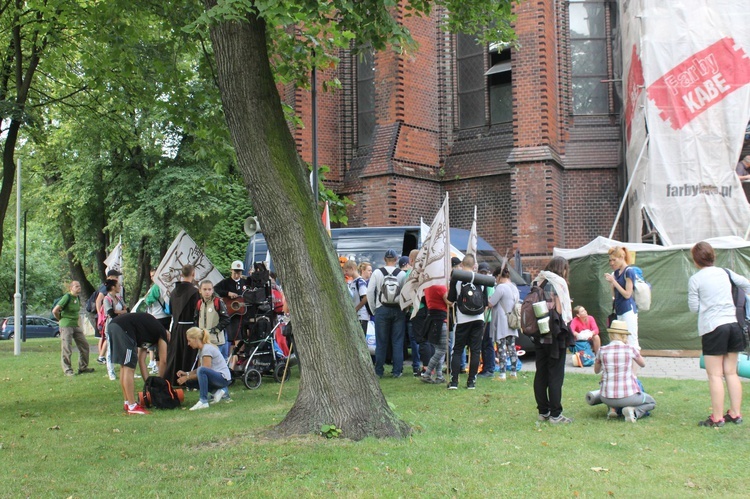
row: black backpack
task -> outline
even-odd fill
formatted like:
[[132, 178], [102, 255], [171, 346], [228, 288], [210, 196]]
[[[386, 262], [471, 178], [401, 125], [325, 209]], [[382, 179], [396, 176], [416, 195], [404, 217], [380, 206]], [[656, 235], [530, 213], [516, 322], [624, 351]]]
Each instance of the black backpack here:
[[180, 407], [180, 398], [172, 387], [171, 383], [163, 378], [156, 376], [149, 376], [144, 384], [143, 401], [145, 407], [153, 407], [159, 409], [172, 409]]
[[472, 273], [472, 282], [461, 282], [461, 288], [457, 302], [458, 309], [465, 315], [478, 315], [483, 313], [485, 309], [484, 288], [483, 286], [475, 285], [473, 282], [473, 278], [474, 274]]
[[97, 313], [96, 306], [96, 300], [99, 294], [99, 290], [97, 288], [90, 296], [87, 301], [85, 305], [85, 310], [89, 313]]
[[744, 291], [737, 287], [733, 280], [729, 271], [725, 268], [724, 270], [727, 274], [731, 284], [732, 296], [736, 311], [737, 322], [743, 331], [747, 331], [748, 327], [746, 323], [745, 308], [746, 297]]

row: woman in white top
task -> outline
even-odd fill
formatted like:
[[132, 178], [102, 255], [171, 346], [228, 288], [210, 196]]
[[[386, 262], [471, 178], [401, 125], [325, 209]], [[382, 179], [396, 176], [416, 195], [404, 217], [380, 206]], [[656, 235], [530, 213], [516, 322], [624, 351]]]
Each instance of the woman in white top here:
[[222, 400], [231, 401], [229, 394], [228, 387], [231, 377], [226, 361], [218, 348], [210, 342], [210, 336], [208, 330], [192, 327], [186, 331], [187, 342], [190, 347], [198, 350], [196, 364], [201, 364], [198, 368], [187, 372], [180, 370], [176, 373], [178, 384], [199, 389], [199, 400], [190, 410], [204, 409], [209, 407], [208, 392], [214, 390], [213, 402], [218, 402]]
[[[691, 311], [698, 313], [698, 331], [701, 338], [712, 406], [712, 414], [705, 421], [701, 421], [698, 425], [712, 427], [723, 426], [725, 422], [742, 423], [741, 408], [742, 388], [737, 371], [738, 353], [746, 347], [744, 335], [737, 321], [736, 310], [732, 295], [732, 282], [746, 294], [750, 293], [750, 281], [734, 272], [714, 266], [715, 252], [709, 243], [701, 241], [691, 249], [692, 258], [699, 271], [689, 279], [688, 292], [688, 304]], [[724, 381], [730, 398], [730, 408], [724, 415]]]

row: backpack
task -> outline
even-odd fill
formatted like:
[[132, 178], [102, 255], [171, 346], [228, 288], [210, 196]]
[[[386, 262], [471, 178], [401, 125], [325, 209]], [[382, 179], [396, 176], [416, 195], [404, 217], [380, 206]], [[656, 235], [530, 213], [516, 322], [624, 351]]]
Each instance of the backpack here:
[[[220, 298], [216, 297], [213, 298], [214, 306], [214, 307], [217, 312], [218, 313], [220, 309]], [[202, 306], [203, 300], [201, 299], [196, 302], [196, 311], [200, 311]]]
[[510, 311], [507, 314], [508, 327], [511, 329], [518, 330], [521, 326], [521, 302], [517, 301], [512, 307]]
[[282, 292], [278, 289], [272, 288], [271, 292], [272, 296], [273, 308], [274, 313], [280, 314], [283, 313], [284, 297]]
[[[97, 330], [104, 332], [104, 328], [107, 320], [108, 315], [104, 311], [104, 301], [103, 302], [100, 308], [97, 312]], [[111, 298], [107, 295], [105, 295], [103, 300], [107, 300], [108, 300], [112, 303], [112, 307], [114, 307], [114, 303]]]
[[635, 271], [634, 292], [634, 298], [638, 311], [647, 311], [650, 309], [651, 301], [651, 285], [644, 278], [642, 269], [634, 266], [629, 266]]
[[542, 283], [534, 281], [529, 292], [521, 303], [520, 312], [520, 329], [525, 335], [538, 338], [540, 334], [537, 318], [534, 312], [533, 304], [542, 301], [546, 301], [549, 309], [554, 308], [554, 300], [548, 300], [544, 291]]
[[383, 280], [380, 287], [380, 301], [381, 305], [390, 306], [399, 306], [399, 297], [401, 290], [401, 286], [397, 277], [400, 272], [398, 268], [394, 269], [393, 273], [388, 273], [384, 266], [380, 271], [383, 276]]
[[570, 347], [571, 352], [573, 353], [572, 359], [574, 367], [589, 367], [593, 365], [595, 361], [595, 355], [589, 342], [585, 340], [576, 341], [574, 346]]
[[736, 311], [737, 322], [743, 331], [747, 331], [745, 308], [746, 296], [743, 290], [737, 286], [732, 279], [730, 272], [725, 268], [724, 270], [727, 274], [730, 280], [732, 296]]
[[[66, 294], [54, 300], [52, 306], [51, 310], [54, 311], [54, 309], [59, 303], [68, 293], [66, 293]], [[67, 307], [68, 302], [69, 304], [69, 298], [66, 302], [65, 306], [61, 307], [61, 311], [62, 310]], [[51, 314], [57, 319], [60, 320], [53, 314], [55, 313]]]
[[97, 314], [96, 305], [96, 301], [99, 294], [99, 290], [97, 289], [90, 295], [85, 305], [85, 309], [87, 313]]
[[153, 407], [159, 409], [172, 409], [180, 407], [181, 401], [180, 394], [172, 387], [171, 383], [163, 378], [156, 376], [149, 376], [144, 384], [143, 399], [143, 405], [146, 407]]
[[485, 308], [484, 287], [476, 285], [473, 282], [475, 274], [472, 273], [472, 282], [461, 282], [461, 289], [457, 300], [457, 304], [459, 311], [466, 315], [478, 315], [484, 312]]

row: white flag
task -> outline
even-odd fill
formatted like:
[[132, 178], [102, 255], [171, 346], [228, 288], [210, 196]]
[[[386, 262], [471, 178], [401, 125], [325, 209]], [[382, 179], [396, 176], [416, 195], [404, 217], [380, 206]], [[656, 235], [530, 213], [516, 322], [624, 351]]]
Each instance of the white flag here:
[[451, 255], [449, 251], [450, 246], [449, 212], [448, 197], [447, 193], [444, 202], [434, 219], [427, 235], [423, 240], [422, 245], [415, 260], [413, 269], [404, 285], [400, 296], [402, 309], [406, 309], [413, 305], [412, 317], [416, 314], [419, 303], [424, 295], [424, 291], [427, 287], [437, 284], [446, 284], [450, 273], [450, 261]]
[[477, 209], [475, 204], [474, 211], [474, 216], [467, 244], [466, 254], [473, 256], [476, 261], [477, 253], [477, 234], [476, 221]]
[[[425, 224], [421, 218], [420, 220], [420, 239], [422, 242], [426, 241], [430, 231], [430, 227]], [[462, 252], [456, 248], [451, 244], [450, 247], [450, 257], [456, 257], [463, 261], [464, 256], [466, 255]]]
[[107, 274], [110, 270], [115, 270], [122, 273], [122, 251], [121, 238], [120, 241], [110, 253], [103, 263], [106, 265], [106, 270]]
[[195, 278], [197, 283], [208, 278], [214, 285], [222, 280], [223, 276], [214, 266], [195, 242], [185, 231], [181, 230], [166, 253], [156, 270], [154, 281], [165, 291], [170, 293], [180, 279], [181, 271], [184, 265], [189, 264], [195, 266]]

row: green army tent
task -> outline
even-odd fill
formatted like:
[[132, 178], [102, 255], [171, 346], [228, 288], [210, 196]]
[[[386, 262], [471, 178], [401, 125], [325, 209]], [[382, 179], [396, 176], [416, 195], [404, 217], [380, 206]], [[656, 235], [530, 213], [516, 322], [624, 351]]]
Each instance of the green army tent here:
[[[606, 318], [612, 311], [612, 298], [610, 285], [604, 279], [604, 273], [611, 272], [608, 262], [608, 250], [614, 246], [625, 246], [631, 253], [635, 252], [635, 265], [642, 269], [645, 277], [652, 287], [652, 301], [650, 310], [639, 312], [639, 337], [641, 348], [649, 350], [700, 350], [701, 345], [697, 332], [697, 315], [689, 311], [687, 303], [688, 278], [697, 271], [689, 252], [693, 244], [668, 246], [637, 243], [623, 243], [603, 237], [599, 237], [579, 249], [554, 249], [554, 255], [566, 258], [570, 263], [570, 289], [573, 306], [582, 305], [594, 316], [606, 341]], [[707, 239], [717, 252], [716, 265], [729, 268], [742, 275], [750, 277], [750, 243], [737, 236]]]

